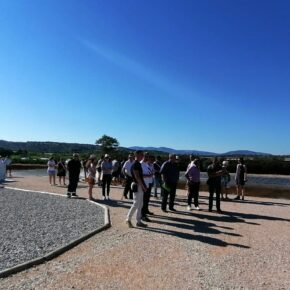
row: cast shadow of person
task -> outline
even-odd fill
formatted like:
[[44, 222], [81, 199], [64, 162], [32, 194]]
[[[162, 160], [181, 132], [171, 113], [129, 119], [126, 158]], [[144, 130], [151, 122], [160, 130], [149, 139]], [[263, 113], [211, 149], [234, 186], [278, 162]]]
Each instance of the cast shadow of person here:
[[[241, 235], [234, 233], [223, 231], [220, 229], [229, 230], [233, 229], [230, 227], [225, 227], [216, 225], [215, 223], [196, 220], [170, 216], [164, 216], [156, 215], [151, 217], [152, 223], [146, 228], [144, 230], [153, 232], [161, 234], [170, 235], [178, 238], [190, 240], [194, 240], [209, 244], [214, 246], [225, 247], [230, 246], [248, 249], [251, 247], [245, 245], [234, 243], [230, 243], [216, 237], [211, 236], [214, 235], [227, 235], [237, 237], [241, 237]], [[153, 227], [152, 224], [158, 224], [162, 227]]]

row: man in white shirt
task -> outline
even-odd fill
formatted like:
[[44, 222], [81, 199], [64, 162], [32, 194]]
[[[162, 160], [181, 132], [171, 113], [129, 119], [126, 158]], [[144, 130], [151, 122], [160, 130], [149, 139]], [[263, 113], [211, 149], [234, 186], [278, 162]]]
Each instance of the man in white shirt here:
[[129, 193], [129, 198], [132, 199], [133, 199], [133, 193], [131, 189], [131, 184], [133, 180], [132, 177], [131, 168], [135, 161], [132, 153], [130, 153], [128, 157], [128, 159], [124, 164], [122, 170], [122, 172], [125, 178], [125, 185], [123, 193], [123, 195], [127, 200], [128, 196], [128, 191]]

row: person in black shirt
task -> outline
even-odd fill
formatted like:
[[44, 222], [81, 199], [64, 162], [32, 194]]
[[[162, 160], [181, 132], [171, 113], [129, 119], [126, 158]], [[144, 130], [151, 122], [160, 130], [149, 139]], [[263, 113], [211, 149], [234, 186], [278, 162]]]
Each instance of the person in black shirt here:
[[209, 211], [211, 212], [212, 210], [214, 193], [216, 193], [216, 205], [217, 211], [218, 213], [222, 213], [220, 206], [220, 202], [221, 184], [221, 176], [224, 175], [224, 171], [222, 170], [222, 166], [220, 165], [219, 160], [216, 156], [213, 160], [213, 163], [208, 166], [207, 171], [208, 175], [208, 179], [207, 183], [209, 187]]
[[126, 222], [130, 228], [131, 227], [132, 227], [131, 219], [134, 213], [136, 212], [136, 217], [137, 223], [136, 225], [140, 227], [144, 227], [148, 226], [141, 221], [142, 216], [142, 212], [143, 200], [144, 193], [147, 189], [144, 181], [143, 176], [142, 168], [140, 162], [143, 159], [144, 155], [143, 151], [139, 150], [135, 152], [135, 161], [131, 168], [131, 170], [133, 181], [131, 186], [132, 186], [134, 196], [133, 197], [133, 203], [127, 215]]
[[67, 165], [67, 169], [69, 173], [69, 182], [67, 194], [67, 197], [76, 196], [76, 190], [79, 180], [80, 171], [82, 166], [80, 161], [79, 158], [79, 154], [75, 153], [73, 155], [73, 159], [70, 160]]
[[160, 171], [163, 181], [162, 188], [162, 201], [161, 208], [163, 212], [166, 212], [166, 208], [168, 199], [168, 194], [169, 196], [169, 210], [173, 211], [177, 211], [174, 208], [174, 204], [176, 192], [177, 185], [179, 178], [179, 171], [178, 166], [176, 160], [176, 155], [174, 154], [170, 154], [169, 156], [169, 160], [163, 163], [163, 164]]

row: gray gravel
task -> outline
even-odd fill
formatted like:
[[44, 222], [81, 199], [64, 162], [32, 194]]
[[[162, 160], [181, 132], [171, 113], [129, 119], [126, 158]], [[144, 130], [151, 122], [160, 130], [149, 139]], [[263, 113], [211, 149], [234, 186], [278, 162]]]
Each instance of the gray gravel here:
[[0, 271], [1, 271], [27, 261], [43, 256], [56, 249], [104, 225], [104, 209], [85, 200], [79, 199], [68, 199], [63, 197], [33, 192], [29, 192], [7, 189], [0, 189], [0, 251], [1, 255], [0, 264]]

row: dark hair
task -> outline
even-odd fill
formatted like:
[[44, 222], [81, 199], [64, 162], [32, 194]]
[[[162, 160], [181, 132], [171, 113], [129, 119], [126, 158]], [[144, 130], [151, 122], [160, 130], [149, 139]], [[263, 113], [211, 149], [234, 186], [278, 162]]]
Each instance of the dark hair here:
[[142, 150], [138, 150], [136, 151], [135, 152], [135, 156], [142, 154], [143, 154], [143, 151]]

